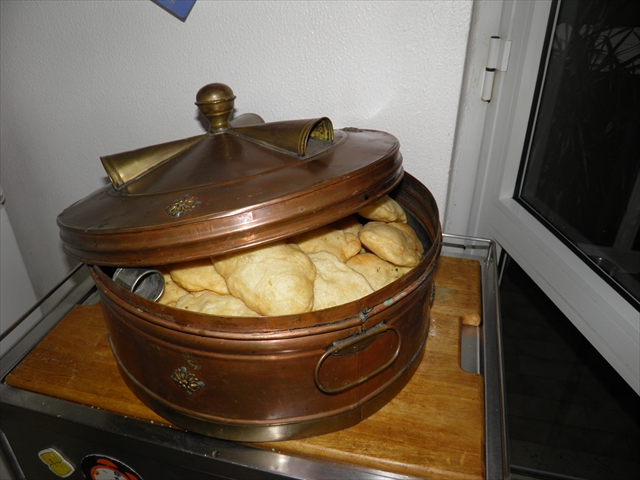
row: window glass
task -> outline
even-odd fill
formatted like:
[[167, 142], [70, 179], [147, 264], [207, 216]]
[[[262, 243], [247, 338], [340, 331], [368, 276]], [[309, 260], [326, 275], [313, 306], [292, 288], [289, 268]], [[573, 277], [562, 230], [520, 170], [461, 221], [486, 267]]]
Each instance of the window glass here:
[[640, 3], [634, 0], [562, 0], [555, 21], [548, 23], [553, 30], [549, 42], [545, 68], [542, 74], [534, 119], [515, 197], [543, 221], [637, 307], [640, 302]]

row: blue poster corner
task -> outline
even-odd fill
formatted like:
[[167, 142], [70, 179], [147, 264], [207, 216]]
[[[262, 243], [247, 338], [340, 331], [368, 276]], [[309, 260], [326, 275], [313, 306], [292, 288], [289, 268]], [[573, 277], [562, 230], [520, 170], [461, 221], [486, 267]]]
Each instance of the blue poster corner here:
[[155, 3], [184, 22], [188, 16], [192, 9], [196, 1], [197, 0], [151, 0]]

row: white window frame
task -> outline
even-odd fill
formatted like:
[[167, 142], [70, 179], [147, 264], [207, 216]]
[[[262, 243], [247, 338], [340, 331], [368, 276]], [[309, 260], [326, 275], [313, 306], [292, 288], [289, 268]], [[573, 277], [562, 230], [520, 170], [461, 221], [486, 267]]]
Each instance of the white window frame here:
[[[477, 170], [466, 232], [459, 232], [472, 236], [492, 238], [510, 255], [638, 394], [640, 394], [640, 313], [623, 297], [580, 258], [513, 198], [536, 85], [547, 25], [553, 2], [549, 0], [526, 1], [520, 0], [505, 0], [502, 4], [501, 20], [498, 34], [502, 39], [511, 41], [511, 52], [507, 71], [496, 74], [492, 100], [486, 107], [484, 130], [479, 148]], [[451, 191], [455, 194], [459, 186], [454, 176]], [[467, 95], [480, 95], [481, 84], [475, 91], [469, 91]], [[454, 165], [458, 162], [464, 164], [465, 160], [454, 156]], [[457, 201], [449, 197], [448, 210]], [[465, 125], [464, 116], [458, 123]]]

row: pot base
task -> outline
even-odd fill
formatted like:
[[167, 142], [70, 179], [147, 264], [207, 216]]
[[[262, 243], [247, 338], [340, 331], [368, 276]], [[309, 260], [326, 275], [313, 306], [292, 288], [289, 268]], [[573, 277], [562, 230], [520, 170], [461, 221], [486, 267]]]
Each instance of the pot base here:
[[356, 425], [379, 410], [395, 397], [408, 383], [421, 363], [428, 334], [428, 330], [416, 354], [395, 379], [377, 394], [371, 396], [348, 411], [319, 419], [277, 424], [266, 423], [259, 425], [237, 422], [226, 422], [219, 418], [197, 413], [168, 402], [155, 394], [135, 379], [125, 368], [113, 349], [119, 371], [126, 384], [139, 400], [159, 415], [175, 425], [186, 430], [221, 439], [242, 442], [263, 442], [292, 440], [330, 433]]

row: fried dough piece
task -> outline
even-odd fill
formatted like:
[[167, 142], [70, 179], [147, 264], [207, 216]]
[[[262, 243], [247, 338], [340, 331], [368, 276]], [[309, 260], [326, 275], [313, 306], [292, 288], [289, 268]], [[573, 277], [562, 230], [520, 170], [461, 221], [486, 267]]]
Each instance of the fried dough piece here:
[[362, 225], [359, 221], [355, 216], [351, 215], [340, 220], [336, 221], [329, 225], [331, 227], [337, 230], [341, 230], [347, 233], [351, 233], [357, 236], [362, 226]]
[[411, 268], [395, 265], [380, 258], [375, 254], [367, 252], [356, 255], [347, 261], [346, 265], [364, 276], [374, 290], [378, 290], [398, 279], [411, 270]]
[[358, 211], [358, 214], [365, 218], [373, 221], [377, 221], [389, 223], [394, 222], [399, 222], [406, 223], [407, 219], [406, 215], [400, 204], [387, 195], [385, 195], [377, 201]]
[[323, 251], [331, 253], [343, 262], [360, 252], [362, 245], [358, 235], [341, 229], [337, 229], [332, 225], [328, 225], [290, 238], [289, 242], [298, 245], [302, 251], [308, 254]]
[[177, 285], [190, 292], [196, 292], [206, 290], [212, 291], [221, 294], [230, 294], [224, 278], [215, 270], [211, 259], [207, 258], [206, 259], [177, 263], [167, 266], [172, 279]]
[[408, 224], [396, 222], [392, 223], [386, 223], [373, 221], [364, 225], [359, 235], [363, 245], [369, 250], [381, 258], [396, 265], [408, 267], [412, 267], [418, 264], [422, 256], [423, 251], [423, 247], [415, 232]]
[[176, 302], [175, 307], [181, 309], [187, 310], [200, 313], [221, 316], [235, 316], [252, 317], [259, 316], [256, 312], [247, 307], [242, 300], [231, 295], [222, 295], [215, 292], [205, 290], [200, 292], [190, 293], [182, 297]]
[[313, 310], [320, 310], [351, 302], [370, 294], [374, 291], [363, 275], [353, 270], [331, 253], [324, 251], [307, 254], [315, 265], [317, 273], [314, 285], [314, 303]]
[[161, 272], [164, 278], [165, 284], [164, 290], [162, 295], [157, 301], [158, 303], [172, 307], [175, 306], [176, 301], [183, 296], [188, 294], [189, 292], [185, 290], [176, 284], [172, 279], [168, 271], [162, 268], [157, 269]]
[[225, 279], [231, 294], [241, 299], [251, 309], [262, 315], [283, 315], [309, 312], [313, 307], [313, 285], [316, 275], [316, 270], [310, 259], [297, 245], [278, 242], [237, 253], [223, 256], [219, 259], [212, 259], [216, 269]]

